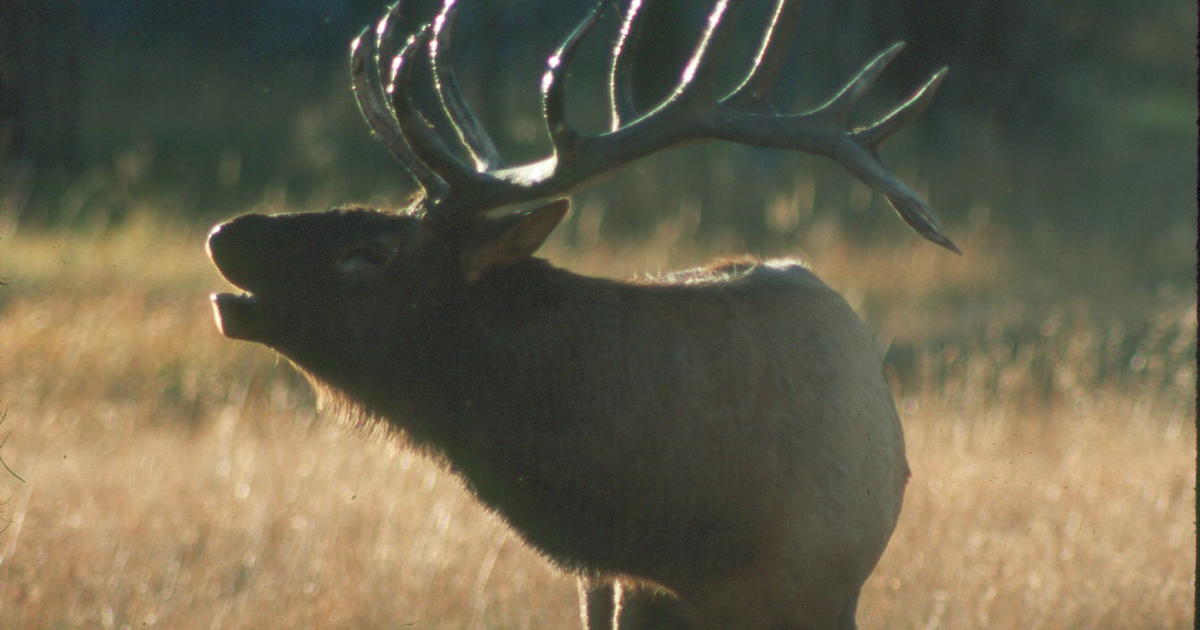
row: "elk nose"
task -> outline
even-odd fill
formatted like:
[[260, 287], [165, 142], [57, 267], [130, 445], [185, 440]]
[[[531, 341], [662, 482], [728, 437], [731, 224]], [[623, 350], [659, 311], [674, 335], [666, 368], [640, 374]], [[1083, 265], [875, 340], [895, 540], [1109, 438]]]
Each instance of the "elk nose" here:
[[268, 229], [271, 222], [269, 217], [259, 214], [246, 214], [216, 226], [210, 232], [207, 241], [207, 250], [210, 258], [222, 274], [232, 283], [244, 289], [253, 290], [254, 279], [261, 271], [263, 251], [267, 248]]
[[248, 213], [217, 225], [210, 232], [208, 241], [210, 247], [221, 247], [223, 243], [254, 238], [265, 230], [270, 222], [270, 217], [256, 213]]

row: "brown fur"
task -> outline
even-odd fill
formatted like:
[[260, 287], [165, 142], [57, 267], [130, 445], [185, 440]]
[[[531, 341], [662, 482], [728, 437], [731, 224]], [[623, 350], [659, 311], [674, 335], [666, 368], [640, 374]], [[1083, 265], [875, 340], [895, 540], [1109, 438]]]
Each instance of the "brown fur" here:
[[[521, 536], [559, 565], [586, 577], [591, 628], [612, 627], [614, 613], [625, 627], [764, 628], [853, 628], [858, 592], [887, 543], [898, 516], [907, 472], [901, 429], [872, 339], [845, 301], [802, 266], [789, 261], [736, 261], [631, 284], [581, 276], [528, 256], [557, 220], [541, 210], [513, 217], [486, 219], [453, 234], [430, 231], [424, 219], [355, 209], [313, 214], [242, 217], [214, 231], [209, 246], [215, 263], [233, 283], [255, 294], [252, 304], [227, 295], [216, 300], [225, 333], [272, 346], [363, 411], [401, 428], [416, 445], [440, 456], [485, 505], [501, 514]], [[481, 254], [500, 242], [524, 244], [494, 257]], [[638, 584], [671, 591], [673, 598], [632, 587]], [[623, 590], [623, 613], [606, 607]]]

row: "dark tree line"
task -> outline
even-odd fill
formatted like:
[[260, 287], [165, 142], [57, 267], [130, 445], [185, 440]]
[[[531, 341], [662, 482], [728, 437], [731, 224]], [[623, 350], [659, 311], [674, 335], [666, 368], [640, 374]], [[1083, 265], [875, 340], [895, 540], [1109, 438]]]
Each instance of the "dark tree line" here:
[[[3, 123], [2, 154], [28, 158], [38, 164], [75, 160], [81, 108], [87, 108], [86, 95], [80, 93], [81, 69], [91, 60], [81, 53], [87, 48], [126, 48], [174, 58], [184, 73], [191, 58], [221, 56], [233, 78], [283, 65], [312, 64], [331, 74], [342, 71], [343, 46], [334, 44], [374, 17], [383, 4], [378, 0], [331, 0], [311, 3], [275, 2], [136, 3], [110, 2], [86, 5], [68, 0], [0, 0], [0, 113]], [[1046, 106], [1054, 106], [1054, 66], [1068, 62], [1077, 37], [1065, 32], [1071, 25], [1054, 3], [977, 0], [954, 2], [855, 0], [808, 0], [796, 54], [811, 74], [845, 73], [890, 40], [907, 39], [911, 48], [895, 70], [897, 83], [918, 81], [932, 68], [949, 63], [956, 73], [944, 92], [942, 110], [987, 108], [1018, 129], [1047, 114]], [[462, 63], [474, 63], [492, 86], [512, 75], [504, 60], [543, 55], [593, 0], [564, 0], [549, 10], [541, 0], [493, 0], [475, 3], [462, 12], [462, 29], [474, 36], [459, 38]], [[643, 17], [647, 34], [641, 52], [646, 61], [636, 68], [635, 93], [639, 102], [648, 105], [669, 89], [703, 20], [703, 3], [683, 0], [647, 3]], [[750, 40], [771, 2], [748, 2], [745, 35]], [[429, 19], [439, 3], [427, 0], [411, 0], [413, 20]]]
[[[385, 0], [212, 0], [188, 2], [0, 0], [0, 186], [10, 193], [16, 182], [70, 176], [132, 144], [153, 143], [159, 165], [176, 160], [158, 179], [203, 190], [212, 175], [194, 163], [213, 164], [225, 146], [259, 154], [244, 161], [243, 175], [292, 170], [308, 180], [316, 178], [296, 167], [294, 154], [279, 148], [293, 117], [307, 105], [336, 103], [347, 111], [331, 135], [364, 137], [345, 92], [346, 42], [383, 9]], [[1078, 88], [1081, 80], [1097, 84], [1115, 75], [1138, 81], [1176, 82], [1179, 64], [1163, 55], [1154, 56], [1155, 33], [1187, 13], [1183, 0], [1155, 3], [1125, 0], [1099, 5], [1016, 0], [804, 0], [799, 34], [793, 41], [787, 80], [780, 86], [781, 110], [792, 111], [812, 106], [874, 54], [893, 41], [907, 40], [908, 48], [885, 74], [866, 115], [894, 102], [938, 67], [949, 64], [952, 74], [918, 127], [935, 143], [961, 119], [985, 119], [1007, 137], [1048, 144], [1067, 142], [1079, 123], [1078, 104], [1094, 95]], [[479, 114], [516, 153], [540, 150], [516, 122], [537, 123], [536, 83], [546, 56], [595, 0], [463, 0], [452, 62], [459, 69], [470, 101], [489, 104]], [[635, 101], [647, 109], [671, 89], [703, 24], [708, 3], [697, 0], [646, 0], [643, 17], [645, 33], [633, 79]], [[572, 91], [580, 118], [601, 105], [606, 41], [602, 35], [581, 58]], [[744, 68], [773, 0], [747, 0], [741, 7], [738, 55], [727, 64], [731, 79]], [[407, 0], [406, 17], [413, 24], [429, 20], [439, 8], [440, 0]], [[609, 38], [620, 20], [615, 13], [606, 17]], [[197, 112], [219, 108], [222, 118]], [[293, 87], [280, 82], [293, 76]]]
[[0, 183], [8, 193], [19, 192], [40, 169], [72, 168], [78, 165], [81, 112], [86, 105], [81, 94], [82, 28], [80, 4], [63, 0], [0, 0], [0, 149]]

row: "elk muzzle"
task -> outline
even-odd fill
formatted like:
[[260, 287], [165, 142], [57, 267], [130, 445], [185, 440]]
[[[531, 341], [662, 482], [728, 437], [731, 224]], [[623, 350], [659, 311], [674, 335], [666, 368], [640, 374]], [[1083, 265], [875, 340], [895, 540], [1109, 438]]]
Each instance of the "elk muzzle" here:
[[210, 295], [215, 322], [220, 332], [229, 338], [264, 342], [264, 319], [258, 298], [253, 292], [263, 289], [267, 282], [264, 272], [264, 253], [268, 251], [266, 233], [272, 223], [271, 218], [263, 215], [247, 214], [216, 226], [210, 233], [207, 242], [207, 250], [210, 258], [221, 273], [228, 281], [246, 292], [241, 294], [227, 293], [214, 293]]

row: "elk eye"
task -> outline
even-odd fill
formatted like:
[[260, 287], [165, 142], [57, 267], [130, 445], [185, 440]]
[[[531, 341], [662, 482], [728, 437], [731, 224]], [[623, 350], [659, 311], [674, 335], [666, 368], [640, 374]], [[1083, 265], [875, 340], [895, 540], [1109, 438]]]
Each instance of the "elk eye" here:
[[387, 264], [394, 253], [393, 249], [382, 243], [367, 243], [353, 246], [348, 249], [338, 258], [336, 265], [339, 271], [349, 274], [358, 273], [380, 268]]

